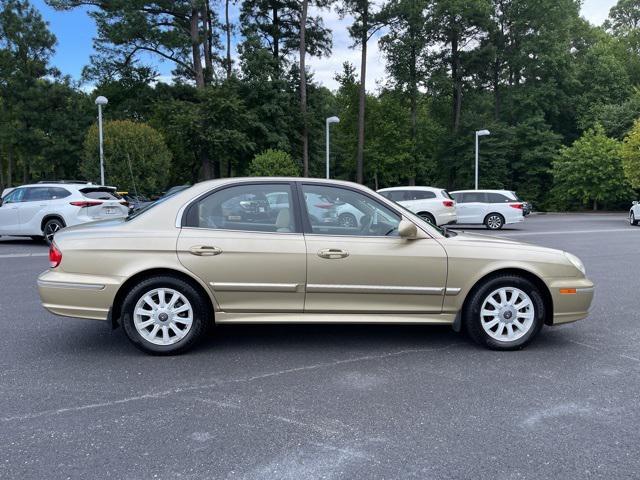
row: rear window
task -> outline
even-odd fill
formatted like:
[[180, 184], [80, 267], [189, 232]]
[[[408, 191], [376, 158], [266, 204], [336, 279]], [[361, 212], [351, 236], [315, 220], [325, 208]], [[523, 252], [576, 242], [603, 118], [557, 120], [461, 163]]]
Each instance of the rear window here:
[[405, 200], [413, 200], [432, 199], [436, 198], [436, 193], [429, 191], [415, 190], [405, 191]]
[[85, 188], [80, 190], [84, 197], [96, 200], [119, 200], [122, 198], [117, 194], [115, 190], [108, 189], [104, 188]]
[[488, 201], [488, 203], [506, 203], [513, 202], [513, 199], [508, 198], [507, 196], [499, 193], [487, 193]]

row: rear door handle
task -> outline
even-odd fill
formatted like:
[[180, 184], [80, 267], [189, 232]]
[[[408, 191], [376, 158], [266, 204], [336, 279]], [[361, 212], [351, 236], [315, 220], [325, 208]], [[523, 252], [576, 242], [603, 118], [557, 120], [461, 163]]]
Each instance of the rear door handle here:
[[191, 254], [198, 256], [214, 256], [218, 255], [222, 253], [222, 249], [213, 246], [201, 245], [193, 246], [189, 249]]
[[325, 259], [340, 259], [348, 257], [349, 253], [347, 251], [338, 249], [333, 249], [323, 249], [318, 252], [318, 256]]

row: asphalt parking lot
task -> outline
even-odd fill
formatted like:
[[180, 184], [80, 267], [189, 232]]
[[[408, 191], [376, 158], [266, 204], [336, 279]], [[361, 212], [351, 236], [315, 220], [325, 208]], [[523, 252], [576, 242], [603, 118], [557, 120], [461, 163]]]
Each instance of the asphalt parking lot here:
[[205, 344], [185, 356], [161, 358], [144, 355], [129, 344], [121, 330], [111, 331], [105, 323], [54, 317], [40, 307], [35, 284], [36, 276], [47, 267], [46, 246], [25, 240], [0, 240], [0, 478], [235, 479], [543, 479], [638, 478], [640, 464], [640, 227], [629, 227], [623, 214], [533, 216], [523, 224], [498, 233], [527, 242], [568, 250], [582, 258], [597, 289], [591, 317], [575, 324], [544, 329], [534, 344], [522, 352], [499, 353], [483, 350], [449, 328], [393, 326], [254, 326], [217, 328]]

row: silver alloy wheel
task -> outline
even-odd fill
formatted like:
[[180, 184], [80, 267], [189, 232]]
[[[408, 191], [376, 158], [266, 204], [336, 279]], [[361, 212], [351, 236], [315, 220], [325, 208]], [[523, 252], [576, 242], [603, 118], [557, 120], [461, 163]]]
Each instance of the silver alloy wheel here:
[[483, 302], [480, 314], [483, 329], [492, 339], [502, 342], [511, 342], [519, 339], [529, 332], [533, 325], [535, 316], [535, 308], [531, 299], [524, 291], [514, 287], [502, 287], [489, 294]]
[[177, 343], [187, 335], [193, 323], [193, 309], [187, 298], [179, 292], [170, 288], [158, 288], [148, 292], [141, 296], [134, 309], [134, 325], [139, 334], [146, 340], [153, 344], [165, 346]]
[[503, 223], [502, 218], [498, 215], [492, 215], [487, 218], [487, 225], [490, 229], [495, 230], [496, 230], [502, 227]]
[[45, 226], [44, 233], [46, 240], [50, 243], [52, 242], [55, 234], [58, 231], [62, 228], [60, 224], [59, 223], [55, 221], [50, 221], [52, 222], [48, 222]]

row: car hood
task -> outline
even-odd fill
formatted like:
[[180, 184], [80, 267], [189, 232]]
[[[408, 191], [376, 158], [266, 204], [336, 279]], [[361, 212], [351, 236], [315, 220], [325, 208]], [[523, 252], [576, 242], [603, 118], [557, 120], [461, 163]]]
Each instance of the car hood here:
[[447, 243], [472, 246], [474, 245], [479, 246], [500, 248], [519, 249], [525, 249], [528, 251], [534, 251], [552, 254], [564, 254], [561, 250], [540, 246], [516, 240], [480, 234], [461, 232], [457, 233], [457, 235], [447, 238]]

